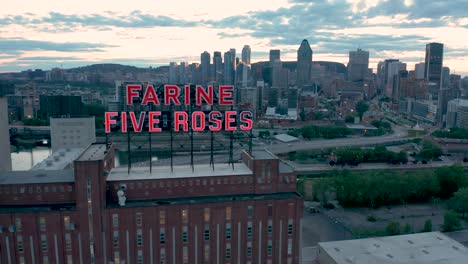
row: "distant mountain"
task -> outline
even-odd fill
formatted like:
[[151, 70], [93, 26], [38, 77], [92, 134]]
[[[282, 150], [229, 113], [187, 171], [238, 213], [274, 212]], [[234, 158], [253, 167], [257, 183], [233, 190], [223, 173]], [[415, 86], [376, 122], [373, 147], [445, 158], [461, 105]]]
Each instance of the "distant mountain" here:
[[109, 73], [107, 72], [135, 73], [150, 72], [155, 73], [163, 73], [168, 71], [169, 66], [162, 66], [154, 68], [151, 67], [147, 68], [141, 68], [133, 66], [118, 64], [106, 63], [108, 64], [95, 64], [87, 66], [80, 67], [67, 69], [65, 71], [69, 72], [94, 73]]

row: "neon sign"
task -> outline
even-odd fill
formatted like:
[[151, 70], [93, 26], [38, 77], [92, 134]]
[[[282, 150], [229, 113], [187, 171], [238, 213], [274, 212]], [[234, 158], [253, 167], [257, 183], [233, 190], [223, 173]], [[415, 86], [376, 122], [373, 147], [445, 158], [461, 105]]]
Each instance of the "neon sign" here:
[[[183, 89], [176, 85], [164, 85], [162, 95], [158, 96], [157, 92], [153, 85], [147, 85], [144, 91], [141, 84], [130, 84], [126, 86], [126, 104], [130, 106], [135, 104], [135, 99], [139, 99], [141, 105], [160, 105], [191, 106], [214, 105], [217, 98], [217, 105], [224, 106], [234, 106], [233, 93], [233, 86], [221, 85], [217, 93], [215, 93], [213, 86], [209, 86], [205, 89], [202, 85], [196, 85], [194, 90], [190, 85], [185, 85]], [[215, 110], [210, 112], [200, 111], [194, 111], [190, 113], [186, 111], [174, 111], [172, 115], [173, 119], [171, 123], [173, 131], [177, 132], [184, 131], [191, 131], [199, 132], [207, 130], [216, 131], [234, 131], [238, 130], [247, 131], [251, 130], [253, 125], [253, 115], [251, 111], [243, 111], [239, 113], [233, 110], [227, 111], [219, 111]], [[120, 120], [120, 132], [127, 133], [130, 129], [139, 134], [147, 125], [149, 133], [157, 133], [162, 131], [160, 124], [161, 111], [154, 111], [140, 112], [138, 116], [133, 110], [126, 112], [106, 112], [104, 120], [105, 132], [110, 134], [112, 125], [116, 125], [119, 118]]]

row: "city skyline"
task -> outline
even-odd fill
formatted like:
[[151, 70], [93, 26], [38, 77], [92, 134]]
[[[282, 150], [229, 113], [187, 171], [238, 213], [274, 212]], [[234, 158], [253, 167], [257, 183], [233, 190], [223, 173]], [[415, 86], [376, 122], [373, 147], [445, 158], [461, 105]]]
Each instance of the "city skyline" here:
[[84, 2], [61, 5], [56, 1], [17, 1], [5, 4], [0, 12], [0, 72], [17, 71], [39, 68], [48, 69], [55, 67], [69, 68], [99, 63], [119, 63], [143, 67], [168, 65], [170, 61], [199, 62], [201, 52], [226, 51], [234, 47], [237, 51], [236, 56], [240, 58], [242, 46], [250, 45], [252, 62], [268, 61], [269, 49], [279, 49], [283, 61], [295, 61], [297, 49], [304, 38], [309, 41], [316, 61], [323, 60], [347, 63], [349, 51], [359, 48], [369, 51], [369, 67], [375, 69], [379, 61], [392, 58], [408, 63], [408, 69], [413, 69], [415, 63], [424, 62], [426, 44], [432, 42], [444, 43], [444, 66], [450, 67], [451, 72], [468, 76], [468, 21], [462, 7], [463, 1], [437, 1], [429, 6], [420, 0], [366, 1], [343, 0], [329, 1], [274, 0], [267, 5], [263, 2], [241, 1], [228, 6], [212, 1], [198, 1], [194, 3], [185, 3], [174, 1], [156, 4], [152, 1], [142, 1], [136, 6], [130, 1], [114, 1], [111, 7], [104, 3]]

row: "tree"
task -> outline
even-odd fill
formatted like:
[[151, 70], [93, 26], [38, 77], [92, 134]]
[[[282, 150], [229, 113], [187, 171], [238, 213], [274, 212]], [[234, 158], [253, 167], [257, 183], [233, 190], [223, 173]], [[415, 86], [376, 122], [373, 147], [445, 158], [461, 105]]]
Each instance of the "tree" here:
[[444, 232], [448, 232], [457, 230], [461, 227], [460, 220], [457, 213], [455, 211], [449, 210], [444, 215], [444, 222], [442, 227]]
[[468, 178], [464, 171], [464, 167], [456, 163], [455, 165], [438, 168], [436, 171], [436, 175], [441, 189], [439, 195], [442, 198], [449, 198], [460, 188], [464, 187], [468, 185]]
[[420, 156], [424, 159], [429, 160], [440, 157], [443, 154], [441, 149], [434, 143], [433, 142], [428, 140], [424, 140], [422, 143], [422, 148], [420, 152]]
[[400, 224], [397, 220], [396, 222], [391, 222], [387, 225], [386, 229], [386, 233], [391, 236], [394, 235], [399, 235], [401, 232]]
[[403, 233], [408, 234], [412, 233], [412, 229], [413, 230], [411, 225], [408, 223], [406, 224], [405, 225], [403, 229]]
[[348, 115], [350, 116], [346, 116], [345, 118], [345, 122], [348, 123], [354, 123], [354, 116]]
[[362, 121], [362, 117], [365, 112], [369, 110], [369, 105], [363, 101], [359, 101], [356, 105], [355, 107], [357, 112], [358, 112], [360, 118]]
[[464, 218], [466, 213], [468, 213], [468, 187], [466, 187], [458, 190], [450, 200], [450, 207], [459, 213], [461, 213], [463, 218]]
[[425, 221], [423, 230], [421, 231], [424, 232], [432, 232], [432, 223], [431, 219], [429, 219]]

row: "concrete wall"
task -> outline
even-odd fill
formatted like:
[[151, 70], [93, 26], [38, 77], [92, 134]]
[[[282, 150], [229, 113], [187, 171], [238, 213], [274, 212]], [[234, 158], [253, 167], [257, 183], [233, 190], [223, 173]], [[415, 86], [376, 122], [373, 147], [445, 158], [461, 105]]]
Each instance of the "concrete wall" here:
[[74, 148], [86, 148], [91, 144], [96, 142], [95, 129], [95, 122], [94, 117], [89, 117], [87, 118], [50, 118], [51, 140], [52, 150], [53, 152], [59, 149]]
[[10, 149], [9, 133], [8, 118], [8, 112], [7, 97], [0, 97], [0, 154], [0, 171], [9, 171], [12, 169]]

